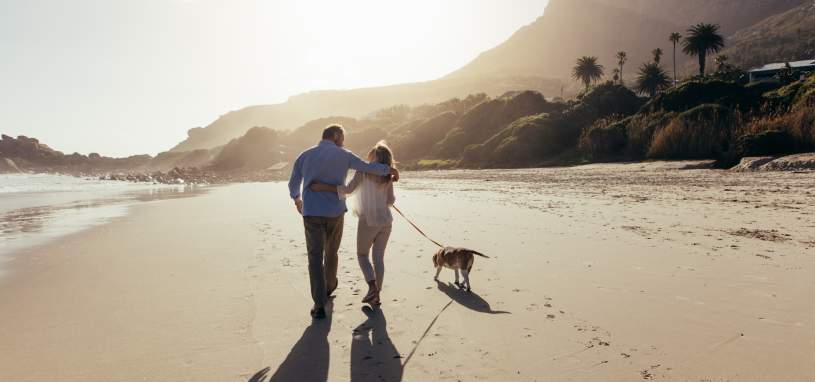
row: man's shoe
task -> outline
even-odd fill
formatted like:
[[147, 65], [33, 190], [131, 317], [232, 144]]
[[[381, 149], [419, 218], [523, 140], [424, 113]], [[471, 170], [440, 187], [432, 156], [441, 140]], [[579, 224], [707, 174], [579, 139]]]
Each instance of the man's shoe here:
[[310, 311], [312, 318], [317, 319], [322, 319], [326, 318], [326, 313], [324, 307], [319, 307], [321, 308], [314, 308]]
[[336, 296], [333, 295], [334, 291], [338, 288], [335, 287], [335, 288], [328, 290], [327, 295], [328, 298], [332, 298]]

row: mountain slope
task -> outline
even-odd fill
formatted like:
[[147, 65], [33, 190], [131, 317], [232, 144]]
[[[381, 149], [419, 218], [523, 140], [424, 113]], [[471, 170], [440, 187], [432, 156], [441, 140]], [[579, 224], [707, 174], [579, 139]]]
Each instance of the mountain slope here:
[[[658, 47], [664, 50], [666, 63], [671, 60], [672, 46], [668, 40], [670, 32], [683, 32], [692, 24], [703, 22], [720, 24], [725, 35], [759, 22], [769, 16], [784, 12], [809, 1], [805, 0], [551, 0], [543, 16], [517, 32], [506, 42], [482, 54], [466, 66], [448, 76], [452, 78], [462, 78], [510, 72], [556, 78], [567, 78], [576, 58], [585, 55], [597, 56], [609, 75], [615, 64], [614, 54], [621, 49], [627, 52], [629, 60], [624, 72], [629, 79], [640, 63], [651, 59], [651, 51]], [[677, 61], [682, 67], [690, 59], [679, 52]]]
[[804, 4], [788, 11], [768, 18], [754, 25], [741, 30], [734, 34], [728, 41], [729, 46], [723, 53], [729, 56], [731, 62], [745, 68], [750, 68], [773, 62], [796, 61], [796, 60], [815, 59], [815, 1], [809, 0]]
[[[332, 115], [344, 115], [359, 119], [374, 110], [401, 104], [415, 106], [478, 93], [496, 97], [508, 91], [535, 90], [549, 97], [560, 95], [564, 86], [570, 88], [577, 85], [569, 77], [576, 58], [585, 55], [598, 56], [608, 76], [616, 65], [615, 52], [622, 50], [627, 51], [629, 59], [624, 71], [624, 78], [629, 85], [639, 64], [651, 60], [651, 50], [659, 47], [665, 51], [664, 61], [668, 70], [672, 48], [667, 36], [672, 32], [684, 32], [691, 23], [703, 22], [720, 23], [725, 34], [740, 30], [733, 38], [730, 54], [736, 64], [750, 64], [809, 54], [812, 50], [812, 29], [815, 24], [809, 16], [801, 17], [806, 8], [799, 5], [813, 0], [551, 0], [543, 16], [531, 24], [520, 29], [504, 43], [480, 55], [469, 64], [441, 79], [426, 82], [360, 89], [313, 92], [293, 97], [283, 104], [252, 106], [228, 113], [204, 128], [191, 129], [186, 139], [170, 151], [179, 152], [215, 148], [241, 136], [253, 127], [266, 127], [279, 130], [291, 130], [311, 120]], [[681, 72], [691, 72], [693, 64], [686, 55], [679, 53], [678, 62]], [[757, 46], [762, 49], [757, 57], [750, 57]], [[809, 39], [803, 42], [793, 41], [796, 36]], [[789, 32], [802, 30], [800, 36]]]
[[588, 55], [598, 57], [608, 73], [615, 67], [614, 53], [623, 49], [628, 52], [629, 62], [625, 72], [629, 72], [641, 62], [650, 59], [650, 51], [657, 47], [667, 48], [667, 36], [679, 26], [598, 0], [552, 0], [547, 7], [544, 15], [533, 23], [521, 29], [504, 43], [482, 54], [466, 66], [447, 77], [452, 78], [464, 78], [510, 72], [559, 78], [567, 78], [577, 57]]
[[251, 127], [266, 127], [279, 130], [291, 130], [311, 120], [332, 115], [343, 115], [359, 118], [375, 110], [397, 105], [404, 104], [413, 106], [439, 102], [449, 99], [479, 93], [497, 96], [513, 90], [532, 89], [553, 97], [560, 89], [560, 81], [538, 76], [520, 76], [511, 74], [464, 79], [441, 79], [427, 82], [359, 89], [312, 92], [292, 97], [286, 102], [281, 104], [252, 106], [225, 114], [205, 128], [195, 128], [188, 131], [188, 138], [169, 151], [177, 152], [211, 148], [223, 145], [247, 132]]
[[805, 0], [599, 0], [608, 4], [635, 11], [635, 12], [685, 27], [689, 25], [701, 22], [716, 23], [721, 25], [723, 34], [730, 35], [736, 31], [752, 25], [764, 19], [769, 16], [785, 12], [809, 1]]

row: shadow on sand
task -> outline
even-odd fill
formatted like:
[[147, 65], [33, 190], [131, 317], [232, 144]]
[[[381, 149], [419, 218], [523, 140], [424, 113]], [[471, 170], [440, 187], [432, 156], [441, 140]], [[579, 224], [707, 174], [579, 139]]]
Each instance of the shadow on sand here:
[[[268, 380], [268, 382], [299, 381], [308, 382], [324, 382], [328, 380], [329, 361], [330, 357], [329, 345], [327, 337], [331, 329], [332, 313], [333, 306], [329, 303], [326, 307], [327, 318], [322, 320], [314, 320], [310, 326], [306, 328], [301, 337], [293, 347], [286, 358]], [[250, 378], [248, 382], [267, 382], [267, 377], [272, 368], [268, 367], [257, 372]]]
[[452, 284], [436, 281], [438, 289], [443, 292], [453, 300], [461, 305], [477, 312], [491, 314], [511, 314], [510, 312], [504, 311], [498, 311], [492, 310], [489, 303], [486, 301], [476, 293], [463, 291]]
[[373, 309], [367, 306], [361, 309], [368, 318], [354, 330], [351, 352], [351, 381], [357, 382], [368, 381], [401, 381], [403, 372], [401, 361], [401, 356], [388, 335], [386, 318], [380, 308]]

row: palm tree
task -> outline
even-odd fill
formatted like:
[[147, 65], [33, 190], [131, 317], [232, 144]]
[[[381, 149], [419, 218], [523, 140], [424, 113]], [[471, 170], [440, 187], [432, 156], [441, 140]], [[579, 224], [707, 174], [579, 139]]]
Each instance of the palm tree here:
[[653, 61], [658, 64], [662, 63], [661, 62], [661, 58], [663, 54], [663, 50], [661, 48], [657, 48], [652, 51], [653, 59]]
[[612, 72], [612, 79], [614, 83], [618, 82], [620, 78], [620, 72], [619, 68], [614, 68]]
[[670, 81], [668, 75], [658, 63], [654, 62], [650, 63], [643, 63], [639, 70], [636, 88], [635, 88], [638, 92], [649, 95], [649, 97], [653, 97], [661, 90], [670, 86]]
[[602, 78], [604, 71], [604, 67], [598, 63], [598, 58], [593, 56], [585, 56], [578, 59], [572, 73], [572, 77], [577, 80], [584, 82], [587, 92], [591, 84]]
[[706, 58], [709, 53], [717, 53], [723, 49], [725, 45], [724, 37], [719, 32], [719, 24], [714, 24], [700, 23], [688, 29], [687, 34], [683, 42], [683, 52], [689, 55], [698, 57], [699, 63], [699, 67], [700, 77], [705, 75]]
[[617, 58], [619, 67], [620, 83], [620, 85], [624, 85], [623, 74], [623, 69], [624, 65], [627, 61], [627, 53], [624, 51], [620, 51], [614, 56]]
[[682, 38], [681, 34], [677, 32], [672, 32], [669, 38], [669, 39], [673, 44], [673, 68], [674, 82], [674, 86], [677, 82], [676, 65], [676, 45], [680, 42]]

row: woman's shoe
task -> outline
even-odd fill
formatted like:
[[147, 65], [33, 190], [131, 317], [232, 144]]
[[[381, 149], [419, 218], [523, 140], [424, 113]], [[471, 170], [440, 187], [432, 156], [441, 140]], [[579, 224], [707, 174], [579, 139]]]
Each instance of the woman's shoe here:
[[378, 295], [378, 291], [376, 286], [375, 281], [370, 281], [368, 282], [369, 290], [367, 294], [366, 294], [362, 300], [363, 303], [370, 303], [372, 299]]
[[373, 306], [377, 306], [381, 305], [380, 298], [380, 294], [378, 290], [377, 290], [374, 295], [374, 296], [369, 302], [369, 304]]

